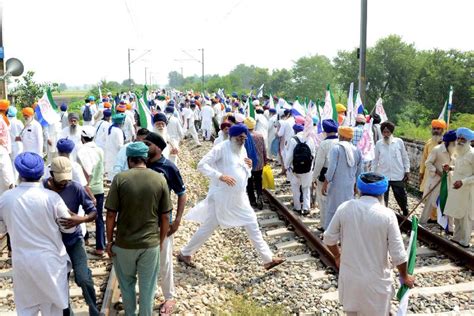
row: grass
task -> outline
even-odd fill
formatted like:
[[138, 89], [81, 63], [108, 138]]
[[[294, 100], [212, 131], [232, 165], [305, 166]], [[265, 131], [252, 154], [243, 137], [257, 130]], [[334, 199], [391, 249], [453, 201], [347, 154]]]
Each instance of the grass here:
[[[283, 306], [279, 305], [261, 306], [252, 299], [241, 295], [231, 294], [231, 292], [227, 292], [225, 296], [232, 295], [229, 308], [225, 307], [228, 311], [230, 309], [230, 315], [240, 315], [245, 316], [249, 315], [256, 316], [275, 316], [286, 315]], [[222, 311], [212, 307], [211, 315], [228, 315]]]
[[63, 90], [65, 91], [57, 92], [53, 92], [53, 97], [70, 98], [78, 98], [83, 99], [86, 95], [88, 91], [84, 90]]
[[243, 315], [264, 316], [269, 315], [273, 316], [280, 315], [284, 315], [283, 306], [274, 305], [266, 306], [259, 306], [255, 301], [250, 298], [247, 298], [241, 295], [236, 295], [231, 299], [232, 309], [232, 315]]

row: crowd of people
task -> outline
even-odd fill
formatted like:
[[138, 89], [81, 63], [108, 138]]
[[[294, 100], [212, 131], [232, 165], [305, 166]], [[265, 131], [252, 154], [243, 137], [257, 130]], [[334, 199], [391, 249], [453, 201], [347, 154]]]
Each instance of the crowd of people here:
[[[36, 120], [34, 107], [19, 109], [5, 100], [0, 100], [0, 221], [2, 231], [8, 234], [14, 274], [14, 292], [17, 311], [21, 315], [58, 315], [69, 312], [68, 279], [71, 268], [92, 316], [99, 312], [85, 245], [90, 238], [85, 223], [95, 221], [95, 248], [93, 256], [111, 256], [119, 283], [126, 315], [135, 315], [137, 308], [136, 284], [138, 279], [139, 315], [152, 315], [158, 283], [165, 299], [159, 307], [160, 314], [171, 314], [176, 303], [173, 275], [173, 255], [186, 266], [195, 267], [193, 256], [217, 228], [244, 227], [265, 268], [272, 269], [286, 260], [274, 255], [259, 229], [255, 209], [264, 209], [262, 178], [264, 168], [271, 160], [279, 163], [292, 191], [294, 212], [302, 216], [319, 216], [321, 231], [340, 268], [339, 283], [340, 298], [346, 312], [381, 314], [388, 311], [391, 292], [389, 253], [405, 284], [413, 286], [414, 278], [407, 273], [405, 250], [394, 212], [387, 208], [390, 188], [403, 215], [409, 215], [406, 184], [410, 171], [410, 162], [403, 140], [394, 136], [396, 125], [374, 113], [356, 115], [352, 127], [344, 105], [337, 104], [338, 119], [321, 119], [319, 115], [302, 114], [291, 104], [266, 96], [259, 98], [243, 95], [205, 94], [162, 90], [151, 92], [145, 103], [153, 126], [143, 126], [137, 95], [130, 92], [100, 97], [98, 103], [93, 95], [86, 99], [79, 113], [69, 111], [66, 104], [60, 105], [56, 123], [42, 125]], [[452, 241], [463, 247], [470, 247], [474, 206], [474, 132], [467, 128], [446, 131], [447, 123], [441, 120], [432, 120], [432, 137], [425, 146], [419, 172], [425, 205], [420, 222], [423, 226], [441, 216], [448, 218], [447, 233], [453, 233]], [[197, 170], [210, 179], [208, 195], [185, 215], [186, 187], [179, 170], [180, 145], [185, 137], [191, 137], [197, 147], [206, 141], [213, 141], [213, 147], [197, 165]], [[173, 254], [173, 237], [184, 218], [202, 223], [185, 246]], [[448, 196], [443, 201], [443, 213], [438, 213], [441, 177], [447, 182]], [[170, 200], [171, 191], [178, 198], [175, 206]], [[371, 152], [366, 151], [368, 142], [374, 145]], [[103, 186], [111, 186], [107, 197]], [[312, 212], [317, 206], [319, 215]]]

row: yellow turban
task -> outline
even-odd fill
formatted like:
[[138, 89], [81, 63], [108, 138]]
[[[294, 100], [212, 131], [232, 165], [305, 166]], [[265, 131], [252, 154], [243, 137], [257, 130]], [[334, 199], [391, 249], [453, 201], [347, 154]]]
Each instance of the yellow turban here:
[[348, 109], [342, 104], [336, 104], [336, 110], [338, 113], [340, 112], [344, 112]]
[[30, 116], [30, 117], [34, 115], [34, 111], [33, 108], [29, 107], [25, 107], [24, 109], [23, 107], [22, 114], [25, 116]]
[[11, 103], [7, 100], [5, 99], [1, 99], [3, 100], [0, 100], [0, 110], [5, 111], [7, 110], [10, 104]]
[[341, 136], [348, 139], [352, 139], [354, 133], [353, 128], [346, 126], [342, 126], [338, 128], [338, 132], [339, 136]]
[[247, 128], [252, 130], [254, 129], [256, 125], [256, 121], [252, 117], [248, 117], [244, 120], [244, 124], [248, 127]]
[[133, 109], [132, 108], [132, 105], [128, 103], [126, 105], [126, 109], [129, 110]]
[[432, 128], [438, 128], [445, 129], [446, 127], [446, 122], [443, 120], [432, 120], [431, 124]]

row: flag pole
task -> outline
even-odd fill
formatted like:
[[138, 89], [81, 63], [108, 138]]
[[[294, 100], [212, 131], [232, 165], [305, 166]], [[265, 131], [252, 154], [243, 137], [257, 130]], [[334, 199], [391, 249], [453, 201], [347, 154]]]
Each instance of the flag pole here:
[[400, 224], [399, 227], [401, 227], [408, 219], [414, 212], [421, 203], [426, 200], [426, 199], [436, 188], [441, 182], [441, 177], [439, 180], [429, 192], [425, 195], [424, 196], [418, 203], [409, 213]]

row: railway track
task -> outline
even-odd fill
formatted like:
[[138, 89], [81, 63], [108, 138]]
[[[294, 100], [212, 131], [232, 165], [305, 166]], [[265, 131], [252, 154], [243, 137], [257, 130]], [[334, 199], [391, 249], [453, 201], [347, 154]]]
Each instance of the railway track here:
[[[473, 252], [459, 247], [436, 232], [436, 228], [430, 230], [420, 226], [418, 232], [418, 242], [417, 263], [415, 274], [417, 278], [416, 286], [412, 292], [412, 297], [418, 299], [420, 308], [414, 307], [410, 312], [415, 314], [444, 313], [456, 312], [469, 314], [474, 311], [474, 257]], [[296, 258], [290, 251], [289, 261], [297, 261], [298, 259], [311, 260], [309, 256], [323, 265], [323, 269], [313, 272], [314, 278], [332, 278], [337, 271], [333, 256], [322, 241], [322, 234], [319, 230], [319, 210], [313, 208], [309, 216], [304, 217], [292, 211], [292, 197], [289, 183], [286, 182], [286, 178], [280, 176], [275, 178], [276, 191], [264, 190], [264, 194], [271, 210], [257, 211], [262, 229], [267, 238], [275, 236], [288, 236], [282, 241], [278, 241], [272, 245], [285, 255], [286, 249], [299, 249], [299, 254]], [[331, 286], [320, 298], [324, 301], [338, 301], [337, 290]], [[406, 244], [408, 244], [411, 223], [408, 219], [402, 226], [402, 235]], [[431, 308], [433, 302], [441, 299], [446, 301], [443, 309], [437, 308]], [[399, 303], [394, 300], [392, 305], [395, 311]], [[397, 214], [400, 224], [405, 217]], [[273, 170], [278, 169], [277, 165], [273, 165]]]

